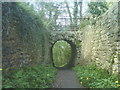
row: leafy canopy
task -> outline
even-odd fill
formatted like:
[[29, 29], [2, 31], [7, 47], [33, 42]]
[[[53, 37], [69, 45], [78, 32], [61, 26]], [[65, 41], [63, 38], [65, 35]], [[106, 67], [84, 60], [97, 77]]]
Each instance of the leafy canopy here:
[[89, 13], [90, 13], [94, 16], [98, 16], [102, 14], [107, 10], [108, 10], [108, 7], [107, 2], [91, 2], [88, 4], [89, 10], [88, 9]]

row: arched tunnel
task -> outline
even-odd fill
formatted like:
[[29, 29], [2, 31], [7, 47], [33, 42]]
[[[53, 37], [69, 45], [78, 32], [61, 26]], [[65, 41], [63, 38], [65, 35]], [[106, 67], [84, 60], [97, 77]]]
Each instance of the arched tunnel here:
[[[67, 69], [71, 68], [75, 65], [75, 61], [77, 56], [77, 51], [75, 43], [70, 40], [63, 39], [61, 40], [56, 40], [52, 45], [50, 49], [50, 55], [51, 53], [50, 57], [51, 56], [52, 63], [55, 68], [60, 69]], [[53, 54], [54, 54], [53, 51], [54, 45], [59, 41], [63, 41], [67, 42], [70, 46], [71, 50], [71, 54], [67, 64], [65, 66], [61, 67], [56, 66], [54, 61]]]

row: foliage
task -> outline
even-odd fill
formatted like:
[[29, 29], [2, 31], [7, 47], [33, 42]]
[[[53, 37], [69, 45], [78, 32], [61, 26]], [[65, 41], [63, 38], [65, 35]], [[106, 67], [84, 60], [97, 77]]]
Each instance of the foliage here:
[[89, 10], [89, 12], [94, 16], [98, 16], [102, 14], [107, 10], [108, 10], [108, 6], [106, 2], [91, 2], [88, 4]]
[[66, 66], [64, 65], [68, 64], [71, 54], [71, 46], [65, 41], [60, 40], [62, 41], [57, 41], [54, 46], [53, 49], [53, 57], [55, 65], [55, 66], [59, 67]]
[[38, 14], [41, 19], [42, 17], [42, 20], [44, 24], [47, 28], [47, 30], [53, 30], [55, 25], [56, 25], [56, 20], [57, 20], [59, 15], [61, 15], [61, 10], [59, 8], [62, 4], [61, 3], [51, 2], [34, 2], [30, 4], [31, 8], [32, 6], [33, 8], [36, 12], [36, 14]]
[[[10, 62], [5, 63], [7, 62], [3, 60], [4, 65], [5, 67], [15, 65], [17, 65], [17, 63], [23, 63], [20, 65], [24, 65], [30, 63], [30, 64], [37, 63], [43, 63], [44, 60], [40, 60], [42, 59], [41, 56], [44, 57], [46, 56], [47, 57], [45, 53], [50, 51], [46, 48], [49, 48], [48, 43], [48, 35], [49, 33], [47, 31], [46, 26], [43, 22], [42, 19], [44, 18], [39, 17], [39, 15], [28, 5], [24, 2], [2, 2], [2, 26], [3, 32], [2, 30], [3, 44], [3, 55], [5, 60], [6, 60]], [[24, 53], [23, 55], [19, 56], [18, 52], [19, 53]], [[11, 42], [8, 44], [6, 44], [6, 42]], [[11, 57], [12, 59], [12, 61], [9, 61], [10, 60]], [[28, 56], [28, 57], [25, 56], [29, 55]], [[10, 41], [12, 40], [13, 42]], [[14, 53], [9, 53], [12, 52]], [[18, 49], [19, 47], [19, 51]]]
[[80, 30], [84, 28], [85, 26], [90, 25], [90, 21], [88, 20], [81, 20], [80, 25]]
[[52, 82], [53, 84], [53, 80], [54, 78], [56, 73], [56, 69], [55, 69], [50, 65], [38, 65], [34, 66], [30, 66], [32, 67], [26, 66], [19, 68], [14, 69], [6, 72], [7, 71], [3, 71], [3, 88], [47, 88], [51, 87]]
[[[35, 12], [30, 6], [26, 5], [26, 3], [18, 2], [4, 2], [3, 5], [3, 10], [2, 8], [3, 16], [3, 20], [2, 18], [3, 26], [3, 30], [8, 28], [12, 28], [11, 31], [12, 31], [14, 27], [15, 29], [18, 33], [18, 34], [20, 37], [21, 38], [25, 39], [25, 37], [29, 37], [30, 38], [32, 32], [33, 34], [35, 30], [40, 32], [41, 33], [43, 34], [46, 32], [44, 31], [44, 33], [43, 32], [44, 29], [45, 31], [46, 29], [42, 21], [42, 20]], [[8, 25], [10, 26], [7, 26]]]
[[77, 73], [78, 78], [81, 84], [82, 84], [86, 87], [93, 88], [115, 88], [119, 87], [120, 89], [120, 82], [119, 84], [117, 75], [112, 75], [108, 74], [108, 72], [107, 71], [97, 67], [94, 65], [90, 65], [86, 66], [76, 66], [74, 69]]

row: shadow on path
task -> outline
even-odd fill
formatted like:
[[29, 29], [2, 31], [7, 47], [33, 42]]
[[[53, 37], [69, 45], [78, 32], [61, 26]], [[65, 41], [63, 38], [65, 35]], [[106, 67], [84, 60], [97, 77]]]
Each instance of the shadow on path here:
[[53, 84], [53, 88], [85, 88], [83, 86], [79, 84], [79, 80], [77, 79], [76, 72], [72, 70], [66, 69], [64, 70], [58, 70], [55, 80]]

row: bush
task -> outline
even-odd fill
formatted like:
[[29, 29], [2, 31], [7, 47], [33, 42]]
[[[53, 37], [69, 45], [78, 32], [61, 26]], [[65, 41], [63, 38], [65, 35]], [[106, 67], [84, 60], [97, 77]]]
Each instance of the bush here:
[[120, 83], [119, 83], [117, 75], [110, 75], [107, 71], [97, 67], [94, 65], [90, 65], [86, 66], [77, 66], [74, 68], [73, 68], [77, 73], [78, 78], [81, 84], [83, 84], [83, 86], [91, 88], [120, 88]]
[[56, 72], [56, 68], [55, 70], [52, 66], [48, 65], [38, 65], [34, 66], [30, 66], [32, 67], [27, 66], [19, 68], [17, 68], [8, 72], [4, 71], [3, 72], [3, 80], [2, 78], [3, 82], [2, 82], [3, 84], [3, 88], [47, 88], [51, 87], [52, 82], [53, 84], [53, 79], [54, 79]]
[[90, 21], [88, 20], [81, 20], [80, 24], [80, 28], [79, 26], [80, 30], [87, 26], [87, 25], [91, 25]]

